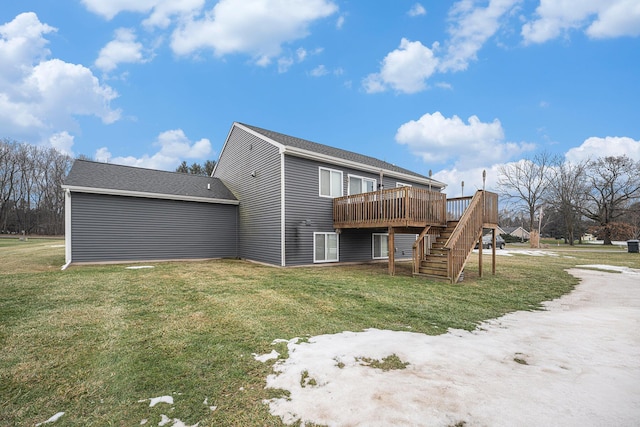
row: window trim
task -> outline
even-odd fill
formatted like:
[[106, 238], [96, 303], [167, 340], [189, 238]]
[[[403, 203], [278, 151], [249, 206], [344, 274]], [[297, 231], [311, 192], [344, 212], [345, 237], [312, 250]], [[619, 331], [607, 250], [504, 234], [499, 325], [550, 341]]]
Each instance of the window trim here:
[[[348, 195], [352, 195], [351, 191], [350, 182], [351, 178], [361, 179], [361, 187], [362, 189], [362, 184], [364, 184], [364, 180], [373, 182], [373, 191], [376, 191], [377, 187], [377, 179], [362, 176], [353, 174], [348, 174], [347, 177], [347, 193]], [[365, 192], [360, 193], [356, 193], [354, 194], [359, 194], [366, 193], [366, 190]]]
[[405, 187], [413, 187], [413, 185], [411, 184], [400, 182], [396, 182], [396, 188]]
[[[376, 260], [387, 259], [389, 258], [389, 252], [388, 241], [389, 233], [372, 233], [371, 242], [372, 240], [372, 251], [371, 256], [372, 254], [372, 259]], [[375, 243], [376, 241], [375, 236], [386, 236], [387, 238], [387, 256], [376, 257], [375, 254]]]
[[[339, 262], [340, 244], [340, 238], [339, 233], [335, 232], [313, 232], [313, 264], [320, 263], [332, 263]], [[320, 260], [316, 259], [316, 235], [324, 235], [325, 241], [325, 259]], [[326, 259], [327, 255], [327, 236], [334, 235], [336, 236], [336, 259]]]
[[[320, 166], [318, 169], [318, 191], [319, 197], [328, 198], [332, 199], [337, 197], [341, 197], [344, 195], [343, 174], [341, 170], [336, 169], [332, 169], [325, 167]], [[330, 173], [329, 195], [322, 195], [322, 172], [324, 169]], [[331, 178], [334, 172], [340, 175], [340, 195], [332, 195], [331, 191], [333, 188]]]

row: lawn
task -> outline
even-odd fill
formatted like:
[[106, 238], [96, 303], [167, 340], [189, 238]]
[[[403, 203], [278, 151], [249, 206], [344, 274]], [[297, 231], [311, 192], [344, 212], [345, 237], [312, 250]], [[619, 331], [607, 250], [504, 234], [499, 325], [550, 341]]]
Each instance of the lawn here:
[[[440, 334], [451, 328], [473, 329], [481, 321], [513, 311], [537, 309], [542, 301], [553, 299], [571, 290], [578, 282], [563, 270], [578, 264], [610, 264], [637, 268], [640, 256], [622, 251], [557, 251], [558, 256], [499, 256], [497, 276], [490, 275], [490, 258], [485, 250], [485, 277], [478, 278], [477, 256], [473, 256], [462, 283], [454, 285], [411, 277], [409, 264], [398, 264], [398, 276], [388, 277], [385, 264], [280, 269], [236, 260], [150, 264], [153, 268], [128, 269], [129, 265], [75, 266], [59, 271], [65, 260], [62, 240], [0, 240], [0, 425], [35, 425], [60, 412], [66, 412], [54, 426], [106, 426], [158, 425], [165, 415], [189, 425], [210, 426], [241, 425], [282, 426], [280, 419], [270, 415], [262, 400], [281, 395], [280, 391], [263, 388], [273, 362], [257, 362], [252, 355], [268, 353], [275, 348], [286, 358], [286, 344], [272, 344], [273, 340], [376, 328]], [[150, 408], [150, 398], [171, 395], [174, 404], [160, 403]]]

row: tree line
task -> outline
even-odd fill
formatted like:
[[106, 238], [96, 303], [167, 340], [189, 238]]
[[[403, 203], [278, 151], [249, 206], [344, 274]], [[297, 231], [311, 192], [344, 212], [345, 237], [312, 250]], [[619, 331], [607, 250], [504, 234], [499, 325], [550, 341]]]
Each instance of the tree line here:
[[73, 162], [72, 158], [59, 152], [54, 149], [35, 146], [6, 139], [0, 139], [0, 233], [7, 234], [30, 234], [59, 235], [64, 234], [64, 192], [60, 187]]
[[509, 203], [509, 208], [501, 213], [501, 226], [523, 226], [529, 230], [537, 230], [552, 237], [561, 238], [571, 245], [586, 232], [590, 232], [607, 244], [612, 244], [612, 240], [627, 240], [640, 238], [640, 161], [634, 161], [626, 156], [609, 156], [573, 163], [547, 153], [541, 153], [530, 159], [503, 165], [499, 169], [498, 187], [501, 197]]

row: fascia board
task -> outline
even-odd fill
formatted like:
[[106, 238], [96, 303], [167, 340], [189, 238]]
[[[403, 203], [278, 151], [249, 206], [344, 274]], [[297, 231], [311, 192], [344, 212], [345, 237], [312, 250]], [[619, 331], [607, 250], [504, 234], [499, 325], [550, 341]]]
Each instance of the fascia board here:
[[[349, 167], [356, 169], [378, 174], [381, 169], [373, 166], [339, 158], [289, 146], [285, 146], [282, 151], [286, 154], [298, 157], [325, 162], [327, 163]], [[383, 174], [386, 176], [391, 176], [406, 181], [419, 183], [425, 185], [432, 185], [430, 186], [445, 188], [446, 184], [432, 179], [422, 178], [412, 175], [386, 169], [382, 169]]]
[[63, 185], [61, 187], [66, 190], [73, 192], [97, 194], [135, 197], [157, 199], [199, 202], [217, 204], [222, 204], [239, 205], [239, 201], [226, 199], [210, 198], [195, 196], [189, 196], [155, 193], [135, 191], [114, 189], [86, 187]]
[[253, 135], [254, 136], [267, 142], [278, 148], [281, 152], [286, 148], [286, 146], [252, 129], [246, 127], [241, 124], [237, 123], [234, 123], [234, 127], [235, 126]]

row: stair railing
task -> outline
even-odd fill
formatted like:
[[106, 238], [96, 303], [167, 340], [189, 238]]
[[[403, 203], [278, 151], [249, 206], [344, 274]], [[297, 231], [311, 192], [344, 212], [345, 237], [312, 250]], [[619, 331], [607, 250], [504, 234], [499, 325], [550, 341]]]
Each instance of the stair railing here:
[[427, 226], [419, 235], [413, 245], [413, 274], [419, 274], [420, 264], [425, 258], [425, 242], [424, 240], [429, 231], [432, 226]]
[[478, 190], [460, 218], [459, 222], [456, 228], [443, 247], [447, 253], [448, 276], [452, 283], [457, 283], [468, 257], [482, 234], [485, 205], [484, 201], [485, 191]]

